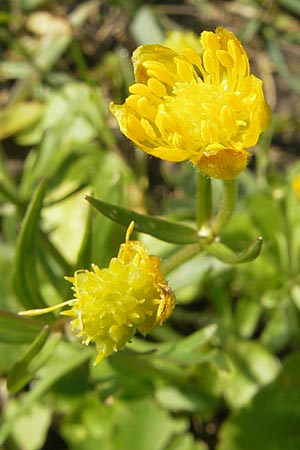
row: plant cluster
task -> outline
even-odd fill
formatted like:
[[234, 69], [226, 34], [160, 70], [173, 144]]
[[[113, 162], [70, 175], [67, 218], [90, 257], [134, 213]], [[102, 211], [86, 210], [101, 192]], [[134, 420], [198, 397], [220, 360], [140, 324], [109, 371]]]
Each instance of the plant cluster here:
[[[272, 163], [275, 142], [285, 142], [292, 133], [297, 142], [299, 119], [277, 110], [271, 88], [274, 79], [267, 71], [255, 76], [248, 55], [249, 36], [263, 39], [278, 75], [285, 78], [292, 99], [299, 97], [299, 83], [286, 63], [274, 33], [280, 31], [280, 21], [290, 19], [293, 26], [285, 38], [290, 45], [300, 46], [300, 26], [292, 17], [300, 13], [296, 3], [247, 1], [221, 2], [226, 13], [230, 4], [247, 6], [251, 19], [233, 33], [230, 26], [207, 26], [196, 21], [197, 34], [174, 21], [177, 9], [195, 17], [202, 12], [208, 21], [220, 7], [220, 2], [178, 2], [173, 4], [145, 6], [139, 2], [68, 2], [64, 4], [25, 0], [4, 5], [0, 13], [1, 80], [0, 101], [3, 105], [0, 115], [0, 202], [1, 224], [0, 247], [0, 445], [2, 450], [42, 450], [46, 448], [84, 450], [295, 450], [300, 444], [299, 411], [300, 343], [300, 163]], [[261, 58], [271, 65], [265, 54], [255, 49]], [[277, 19], [274, 24], [269, 19], [271, 12]]]

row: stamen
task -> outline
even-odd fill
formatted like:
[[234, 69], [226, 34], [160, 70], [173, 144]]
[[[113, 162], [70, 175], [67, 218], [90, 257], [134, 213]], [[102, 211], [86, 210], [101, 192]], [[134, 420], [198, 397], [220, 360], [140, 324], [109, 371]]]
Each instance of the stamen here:
[[219, 61], [227, 70], [228, 71], [232, 70], [233, 65], [233, 61], [232, 58], [228, 52], [224, 50], [218, 50], [216, 53], [216, 55]]
[[193, 76], [193, 72], [191, 67], [190, 64], [189, 64], [181, 59], [177, 58], [175, 58], [176, 68], [177, 68], [177, 72], [181, 81], [185, 82], [189, 82], [194, 78]]
[[148, 82], [148, 86], [152, 93], [159, 97], [163, 97], [167, 95], [166, 87], [164, 86], [165, 85], [155, 78], [149, 78]]
[[19, 312], [18, 315], [23, 316], [29, 316], [31, 317], [40, 315], [48, 313], [56, 310], [61, 308], [66, 305], [72, 305], [76, 303], [77, 301], [76, 299], [72, 299], [55, 305], [50, 307], [38, 309], [28, 310]]
[[147, 73], [150, 78], [153, 77], [157, 79], [163, 83], [172, 86], [173, 84], [173, 79], [169, 71], [164, 64], [161, 63], [156, 61], [144, 61], [143, 66], [147, 69]]
[[144, 96], [148, 97], [150, 95], [149, 88], [144, 84], [140, 83], [136, 83], [129, 87], [129, 92], [132, 94], [136, 94], [139, 96]]
[[144, 128], [142, 126], [140, 120], [138, 120], [136, 116], [132, 114], [129, 114], [127, 120], [127, 128], [128, 134], [134, 136], [136, 142], [137, 141], [143, 141], [147, 139], [147, 135]]
[[146, 134], [149, 139], [156, 140], [157, 138], [157, 136], [153, 128], [149, 122], [149, 121], [143, 118], [141, 120], [141, 124], [146, 133]]
[[157, 108], [154, 107], [150, 105], [147, 98], [146, 97], [142, 97], [138, 100], [137, 105], [137, 112], [150, 121], [154, 122], [157, 112]]

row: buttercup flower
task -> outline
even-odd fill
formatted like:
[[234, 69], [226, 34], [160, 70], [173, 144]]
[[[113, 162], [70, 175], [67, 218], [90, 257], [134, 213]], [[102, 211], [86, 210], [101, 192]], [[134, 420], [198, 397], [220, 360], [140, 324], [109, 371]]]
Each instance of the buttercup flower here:
[[76, 298], [47, 309], [26, 311], [19, 314], [31, 316], [51, 311], [68, 304], [71, 309], [60, 312], [62, 315], [71, 316], [73, 319], [71, 323], [73, 329], [86, 345], [94, 341], [98, 352], [95, 364], [99, 363], [104, 357], [124, 347], [132, 338], [136, 331], [145, 335], [163, 322], [171, 313], [175, 304], [174, 294], [162, 274], [160, 260], [157, 256], [149, 255], [145, 247], [141, 242], [129, 240], [134, 225], [132, 221], [127, 231], [125, 243], [120, 246], [119, 255], [111, 260], [108, 268], [99, 269], [96, 265], [92, 265], [92, 271], [78, 270], [72, 278], [66, 278], [72, 283]]
[[201, 56], [194, 48], [186, 47], [181, 54], [167, 47], [159, 45], [147, 45], [138, 47], [133, 54], [133, 61], [136, 83], [129, 88], [130, 94], [123, 105], [111, 104], [111, 110], [118, 122], [121, 132], [147, 153], [169, 161], [191, 160], [194, 165], [204, 173], [212, 177], [228, 180], [235, 178], [247, 165], [249, 157], [247, 149], [255, 145], [261, 132], [269, 125], [271, 115], [269, 107], [265, 101], [262, 86], [262, 81], [250, 73], [248, 57], [240, 42], [232, 32], [220, 27], [214, 32], [205, 31], [201, 34], [200, 43], [203, 51]]

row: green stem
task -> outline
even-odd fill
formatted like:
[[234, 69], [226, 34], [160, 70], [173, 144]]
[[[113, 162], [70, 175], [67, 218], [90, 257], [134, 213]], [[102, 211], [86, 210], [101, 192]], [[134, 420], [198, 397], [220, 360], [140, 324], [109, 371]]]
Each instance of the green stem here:
[[211, 183], [210, 178], [198, 171], [197, 176], [197, 198], [196, 213], [197, 227], [199, 231], [211, 218], [212, 206]]
[[212, 229], [214, 236], [218, 236], [223, 230], [228, 223], [230, 219], [234, 209], [236, 203], [237, 193], [237, 184], [235, 179], [231, 180], [223, 180], [223, 197], [221, 206], [212, 226]]
[[286, 251], [287, 263], [285, 268], [286, 272], [288, 278], [292, 278], [295, 274], [294, 272], [293, 255], [293, 229], [292, 229], [288, 215], [286, 199], [283, 197], [279, 199], [279, 204], [282, 214], [284, 235], [286, 239]]
[[204, 250], [204, 241], [198, 243], [185, 246], [178, 251], [162, 263], [162, 270], [165, 275], [169, 274], [171, 272], [181, 265], [182, 264], [190, 259], [199, 253]]

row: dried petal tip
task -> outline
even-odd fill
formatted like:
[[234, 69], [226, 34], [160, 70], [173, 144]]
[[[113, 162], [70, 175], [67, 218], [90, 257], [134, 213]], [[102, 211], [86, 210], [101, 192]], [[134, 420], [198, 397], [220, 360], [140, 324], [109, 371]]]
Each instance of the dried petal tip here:
[[197, 46], [193, 37], [182, 39], [177, 36], [168, 39], [165, 46], [157, 45], [146, 45], [137, 48], [132, 57], [136, 81], [129, 89], [130, 94], [123, 105], [111, 104], [111, 110], [118, 122], [121, 132], [147, 153], [165, 160], [177, 162], [189, 159], [200, 170], [209, 176], [225, 180], [234, 179], [246, 166], [249, 159], [248, 149], [256, 144], [260, 134], [269, 124], [271, 117], [270, 109], [265, 100], [262, 88], [262, 81], [250, 73], [248, 57], [242, 45], [235, 35], [226, 29], [219, 27], [215, 32], [203, 31]]

